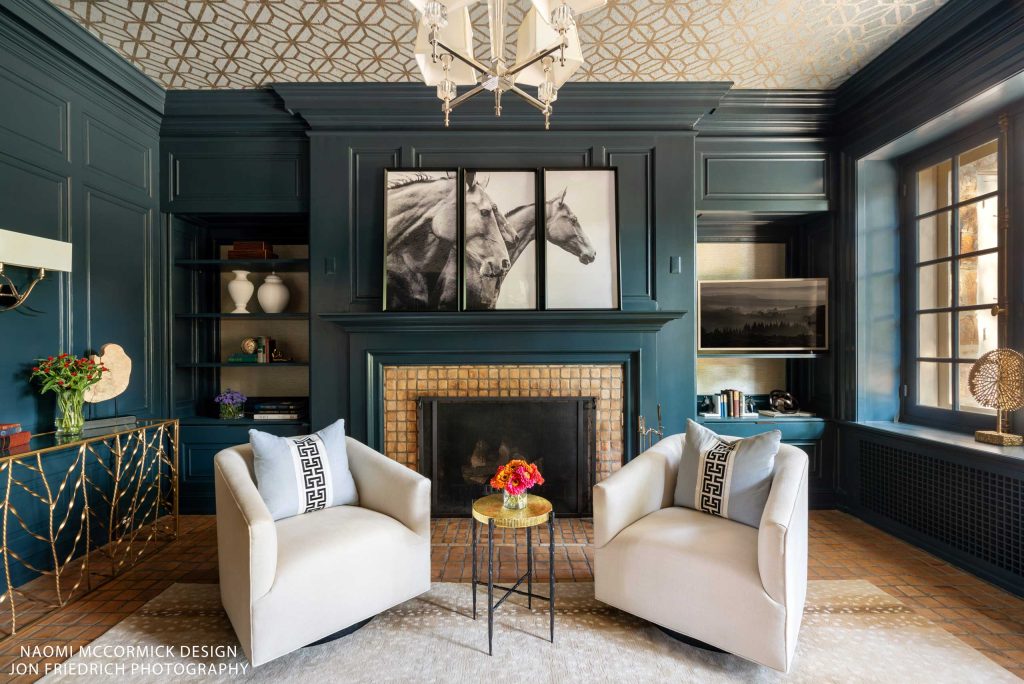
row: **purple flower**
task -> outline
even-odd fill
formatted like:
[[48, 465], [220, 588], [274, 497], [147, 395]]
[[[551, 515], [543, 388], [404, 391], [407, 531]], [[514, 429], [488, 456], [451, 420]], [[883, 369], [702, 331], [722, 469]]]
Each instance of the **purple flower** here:
[[229, 388], [214, 398], [215, 403], [233, 406], [242, 404], [247, 400], [247, 396], [239, 392]]

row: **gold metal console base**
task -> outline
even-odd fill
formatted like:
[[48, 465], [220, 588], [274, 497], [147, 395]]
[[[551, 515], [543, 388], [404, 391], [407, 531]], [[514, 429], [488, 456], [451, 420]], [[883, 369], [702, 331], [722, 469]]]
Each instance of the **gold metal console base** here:
[[148, 552], [152, 552], [178, 537], [178, 446], [179, 424], [177, 420], [146, 420], [123, 430], [68, 439], [59, 438], [51, 433], [34, 436], [29, 446], [10, 452], [0, 451], [0, 554], [3, 583], [0, 595], [0, 639], [4, 639], [134, 567]]

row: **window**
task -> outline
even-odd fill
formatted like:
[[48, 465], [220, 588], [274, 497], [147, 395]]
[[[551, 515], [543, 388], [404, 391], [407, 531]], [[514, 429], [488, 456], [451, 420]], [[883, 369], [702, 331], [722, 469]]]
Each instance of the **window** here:
[[999, 346], [999, 324], [993, 308], [1000, 303], [1000, 214], [999, 139], [991, 136], [934, 152], [916, 163], [906, 165], [907, 207], [904, 234], [906, 312], [904, 346], [906, 394], [905, 415], [926, 421], [953, 421], [952, 426], [972, 426], [969, 415], [987, 416], [995, 412], [977, 405], [968, 388], [968, 377], [973, 361]]

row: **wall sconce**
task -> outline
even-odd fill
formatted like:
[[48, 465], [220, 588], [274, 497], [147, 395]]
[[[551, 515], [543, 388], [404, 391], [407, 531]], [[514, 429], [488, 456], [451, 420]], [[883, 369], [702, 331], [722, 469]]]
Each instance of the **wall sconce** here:
[[[17, 309], [25, 302], [35, 287], [45, 278], [47, 270], [56, 271], [71, 272], [72, 260], [72, 245], [68, 242], [43, 238], [7, 230], [0, 229], [0, 312]], [[37, 274], [22, 292], [5, 272], [5, 266], [13, 266], [38, 270]]]

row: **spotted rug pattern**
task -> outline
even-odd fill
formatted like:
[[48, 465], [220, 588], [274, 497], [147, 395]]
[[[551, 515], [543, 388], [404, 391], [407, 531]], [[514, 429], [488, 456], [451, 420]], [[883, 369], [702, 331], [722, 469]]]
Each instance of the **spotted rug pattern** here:
[[[494, 658], [487, 657], [487, 616], [472, 621], [470, 588], [468, 584], [438, 583], [428, 593], [389, 610], [352, 635], [324, 645], [302, 649], [256, 669], [210, 674], [207, 666], [189, 675], [189, 666], [245, 664], [244, 657], [174, 657], [150, 659], [169, 668], [149, 675], [131, 672], [132, 658], [120, 658], [128, 667], [125, 675], [92, 676], [89, 681], [167, 682], [170, 667], [178, 667], [173, 681], [360, 682], [470, 682], [503, 680], [519, 682], [777, 682], [987, 682], [1017, 682], [1016, 677], [870, 583], [859, 581], [810, 581], [805, 616], [793, 669], [787, 676], [728, 654], [713, 653], [676, 642], [648, 623], [595, 601], [592, 583], [558, 584], [555, 644], [549, 644], [546, 605], [539, 601], [531, 612], [517, 596], [505, 603], [497, 614]], [[129, 646], [238, 645], [229, 623], [220, 608], [217, 585], [175, 584], [94, 642], [93, 646]], [[112, 661], [78, 655], [66, 664], [80, 671]], [[83, 682], [80, 674], [51, 673], [44, 682]]]

